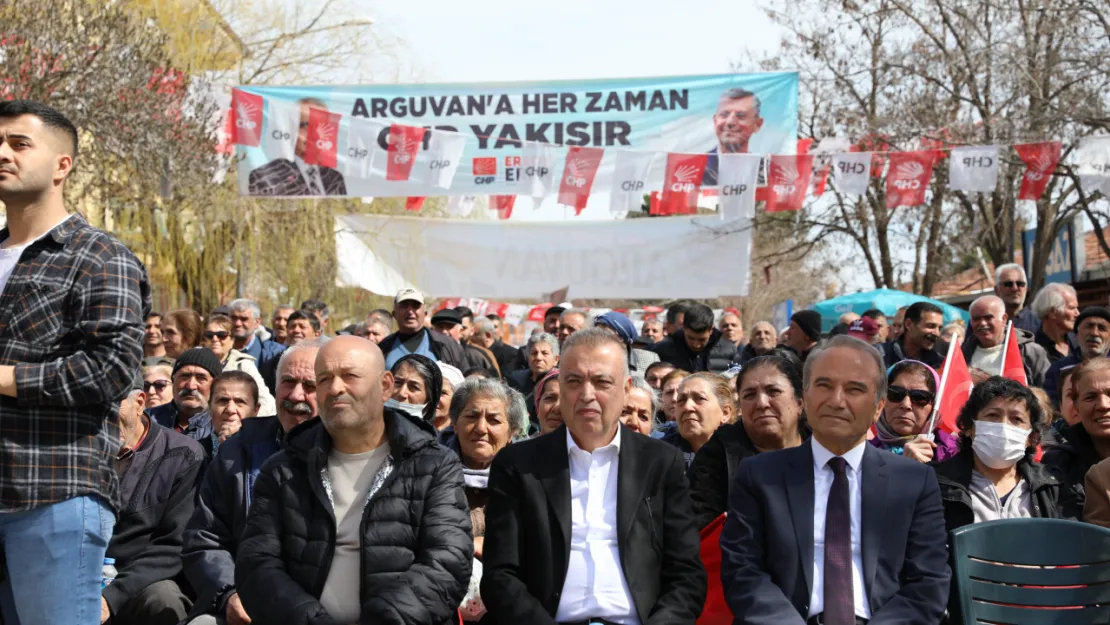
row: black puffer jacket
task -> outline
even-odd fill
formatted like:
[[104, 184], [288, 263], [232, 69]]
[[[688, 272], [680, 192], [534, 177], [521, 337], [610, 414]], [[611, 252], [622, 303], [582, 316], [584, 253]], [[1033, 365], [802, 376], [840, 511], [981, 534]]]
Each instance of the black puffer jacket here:
[[719, 330], [713, 329], [711, 336], [705, 347], [699, 353], [694, 353], [686, 343], [683, 330], [678, 330], [654, 345], [653, 350], [658, 354], [661, 361], [669, 363], [678, 368], [694, 373], [704, 371], [719, 373], [726, 371], [729, 367], [736, 353], [736, 345], [724, 337]]
[[[379, 488], [373, 492], [363, 512], [360, 595], [362, 606], [360, 624], [439, 625], [452, 622], [467, 588], [472, 568], [473, 544], [469, 511], [463, 488], [462, 467], [456, 454], [436, 443], [432, 427], [387, 408], [384, 416], [391, 452], [382, 470], [391, 470]], [[329, 616], [319, 602], [334, 552], [336, 525], [333, 509], [322, 479], [332, 441], [318, 418], [294, 428], [288, 435], [285, 448], [266, 462], [255, 486], [249, 516], [236, 557], [236, 585], [245, 608], [255, 622], [270, 625], [342, 625]]]
[[[934, 466], [940, 489], [944, 507], [947, 532], [975, 523], [970, 488], [974, 466], [974, 451], [964, 450], [946, 461]], [[1017, 462], [1017, 469], [1021, 478], [1027, 482], [1030, 491], [1034, 518], [1064, 518], [1061, 508], [1061, 485], [1054, 473], [1041, 464], [1025, 458]]]
[[1095, 446], [1094, 441], [1081, 422], [1066, 428], [1061, 434], [1064, 439], [1062, 443], [1046, 451], [1042, 459], [1042, 463], [1056, 472], [1062, 483], [1061, 503], [1063, 517], [1082, 520], [1082, 514], [1085, 503], [1085, 477], [1090, 468], [1102, 460]]

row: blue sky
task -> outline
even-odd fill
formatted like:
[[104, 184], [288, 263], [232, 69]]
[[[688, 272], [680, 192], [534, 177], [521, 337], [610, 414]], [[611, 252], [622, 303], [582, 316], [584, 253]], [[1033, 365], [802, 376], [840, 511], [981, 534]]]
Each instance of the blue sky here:
[[717, 73], [730, 71], [730, 63], [743, 59], [746, 49], [757, 53], [775, 49], [779, 40], [778, 29], [748, 0], [564, 0], [546, 3], [515, 0], [482, 0], [462, 3], [456, 0], [384, 0], [377, 3], [372, 16], [378, 27], [406, 40], [413, 55], [413, 64], [420, 68], [423, 82], [464, 82], [633, 77]]

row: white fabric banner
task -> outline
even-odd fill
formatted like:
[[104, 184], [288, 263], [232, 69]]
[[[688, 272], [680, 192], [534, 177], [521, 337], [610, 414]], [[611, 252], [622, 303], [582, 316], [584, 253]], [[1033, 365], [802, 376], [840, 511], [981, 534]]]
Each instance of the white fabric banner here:
[[542, 199], [551, 194], [556, 185], [554, 174], [556, 164], [565, 159], [565, 153], [560, 160], [558, 147], [554, 145], [534, 142], [525, 142], [519, 172], [519, 179], [523, 184], [523, 188], [517, 195], [530, 195], [538, 204]]
[[299, 132], [300, 116], [300, 109], [299, 105], [268, 98], [266, 102], [266, 124], [264, 132], [261, 138], [261, 147], [268, 155], [273, 154], [275, 159], [284, 159], [293, 161], [295, 157], [295, 148]]
[[949, 189], [957, 191], [990, 193], [996, 190], [999, 171], [999, 146], [977, 146], [956, 148], [952, 149], [949, 160]]
[[[738, 226], [738, 222], [722, 223], [716, 215], [601, 222], [528, 222], [460, 221], [374, 215], [347, 215], [336, 217], [337, 285], [363, 288], [377, 294], [394, 294], [403, 287], [415, 287], [432, 297], [451, 297], [463, 294], [494, 300], [532, 298], [569, 286], [575, 298], [635, 299], [710, 298], [747, 295], [750, 270], [750, 248], [742, 250], [745, 237], [750, 238], [750, 228]], [[675, 267], [699, 267], [697, 272], [675, 271]]]
[[476, 202], [477, 196], [462, 196], [457, 195], [449, 197], [447, 205], [447, 212], [450, 217], [467, 217], [474, 210]]
[[428, 149], [419, 151], [410, 176], [410, 180], [426, 184], [443, 189], [449, 189], [461, 161], [466, 145], [466, 136], [460, 133], [442, 131], [433, 129], [428, 142]]
[[365, 179], [385, 176], [387, 151], [380, 148], [378, 139], [382, 132], [388, 130], [388, 124], [383, 122], [358, 118], [346, 118], [346, 144], [340, 146], [340, 151], [337, 158], [343, 174], [348, 178]]
[[643, 206], [643, 196], [651, 188], [647, 180], [656, 156], [656, 152], [646, 152], [622, 150], [617, 150], [612, 187], [610, 195], [611, 213], [614, 217], [620, 218], [626, 215], [629, 211], [638, 210]]
[[750, 220], [754, 217], [755, 192], [762, 157], [758, 154], [719, 154], [719, 214], [722, 220], [729, 221], [740, 219]]
[[1099, 190], [1110, 199], [1110, 135], [1106, 136], [1086, 137], [1081, 139], [1075, 151], [1075, 160], [1077, 164], [1077, 173], [1084, 192], [1089, 195]]
[[855, 195], [862, 195], [866, 194], [870, 176], [872, 154], [868, 152], [846, 152], [833, 155], [833, 166], [837, 189], [843, 193]]

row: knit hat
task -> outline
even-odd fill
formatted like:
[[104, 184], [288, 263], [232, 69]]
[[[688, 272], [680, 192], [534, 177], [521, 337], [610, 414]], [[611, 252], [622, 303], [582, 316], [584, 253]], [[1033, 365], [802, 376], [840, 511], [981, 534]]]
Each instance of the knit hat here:
[[598, 316], [595, 320], [595, 325], [601, 325], [611, 329], [623, 340], [626, 346], [630, 346], [637, 337], [637, 332], [634, 323], [625, 315], [619, 312], [614, 311], [610, 311]]
[[447, 364], [441, 361], [437, 361], [436, 363], [440, 370], [444, 381], [450, 383], [452, 387], [457, 389], [465, 380], [464, 376], [461, 370], [449, 364]]
[[792, 316], [791, 320], [798, 325], [809, 338], [814, 341], [819, 341], [821, 338], [821, 317], [820, 313], [814, 310], [804, 310], [796, 313]]
[[198, 366], [204, 369], [214, 378], [218, 376], [223, 370], [223, 366], [216, 354], [209, 349], [204, 347], [197, 347], [187, 350], [178, 356], [173, 368], [172, 373], [174, 375], [185, 366], [193, 365]]
[[1091, 306], [1084, 309], [1076, 319], [1075, 327], [1077, 330], [1084, 320], [1088, 318], [1100, 318], [1110, 323], [1110, 310], [1104, 307], [1096, 306]]

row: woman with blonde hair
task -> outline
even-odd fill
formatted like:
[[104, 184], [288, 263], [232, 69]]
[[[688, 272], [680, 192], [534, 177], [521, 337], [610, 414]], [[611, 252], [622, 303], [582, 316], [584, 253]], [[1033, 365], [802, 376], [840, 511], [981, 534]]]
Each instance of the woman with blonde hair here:
[[668, 442], [678, 447], [683, 453], [688, 469], [696, 453], [712, 436], [721, 425], [732, 421], [736, 413], [731, 386], [728, 379], [720, 375], [707, 372], [699, 372], [686, 377], [679, 386], [674, 409], [678, 430], [663, 437], [664, 442]]

